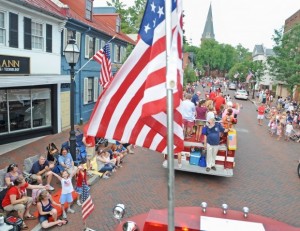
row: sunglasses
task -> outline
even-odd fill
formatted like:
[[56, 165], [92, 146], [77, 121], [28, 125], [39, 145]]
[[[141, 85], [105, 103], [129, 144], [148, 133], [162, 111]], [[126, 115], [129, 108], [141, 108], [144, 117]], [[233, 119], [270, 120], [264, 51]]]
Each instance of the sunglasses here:
[[10, 166], [11, 168], [16, 167], [18, 167], [18, 165], [16, 164], [11, 164]]

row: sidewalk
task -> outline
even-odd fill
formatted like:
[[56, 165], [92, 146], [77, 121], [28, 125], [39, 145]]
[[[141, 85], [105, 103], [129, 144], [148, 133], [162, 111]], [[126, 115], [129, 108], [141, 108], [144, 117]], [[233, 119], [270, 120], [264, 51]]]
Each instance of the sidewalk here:
[[[56, 144], [60, 149], [61, 144], [69, 139], [69, 129], [68, 129], [61, 132], [61, 133], [45, 136], [27, 140], [21, 141], [16, 142], [0, 146], [0, 169], [7, 168], [9, 164], [14, 163], [18, 164], [21, 171], [23, 170], [24, 159], [39, 154], [46, 154], [46, 148], [48, 144], [52, 142]], [[27, 220], [26, 223], [30, 230], [40, 230], [38, 229], [34, 229], [35, 226], [38, 225], [38, 219], [34, 220]], [[83, 129], [80, 125], [78, 129]], [[33, 205], [34, 212], [36, 209]]]

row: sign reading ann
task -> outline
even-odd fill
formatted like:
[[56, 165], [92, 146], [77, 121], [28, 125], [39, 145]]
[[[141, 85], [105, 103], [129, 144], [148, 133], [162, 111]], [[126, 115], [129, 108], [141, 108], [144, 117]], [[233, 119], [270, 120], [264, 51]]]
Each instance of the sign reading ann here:
[[30, 58], [28, 57], [8, 56], [4, 55], [0, 55], [0, 75], [4, 75], [21, 74], [30, 74]]

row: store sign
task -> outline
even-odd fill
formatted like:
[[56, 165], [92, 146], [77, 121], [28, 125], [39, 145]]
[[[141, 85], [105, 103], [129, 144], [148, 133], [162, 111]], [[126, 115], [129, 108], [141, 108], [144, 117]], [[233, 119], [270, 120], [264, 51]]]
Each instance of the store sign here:
[[0, 55], [0, 75], [25, 74], [30, 74], [30, 58], [28, 57], [8, 56], [4, 55]]

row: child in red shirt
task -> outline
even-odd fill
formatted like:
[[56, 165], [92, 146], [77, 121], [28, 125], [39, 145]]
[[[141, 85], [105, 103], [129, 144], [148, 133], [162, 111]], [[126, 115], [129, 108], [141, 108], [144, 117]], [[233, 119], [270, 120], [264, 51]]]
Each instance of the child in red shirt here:
[[265, 108], [266, 110], [264, 103], [262, 103], [258, 108], [258, 116], [257, 114], [258, 125], [262, 126], [262, 122], [264, 118]]
[[90, 189], [87, 183], [87, 173], [86, 169], [84, 169], [82, 165], [83, 164], [79, 165], [76, 174], [77, 178], [75, 191], [79, 194], [77, 201], [77, 205], [81, 206], [82, 205], [81, 196], [83, 192], [83, 191], [85, 187], [85, 190], [89, 191]]

